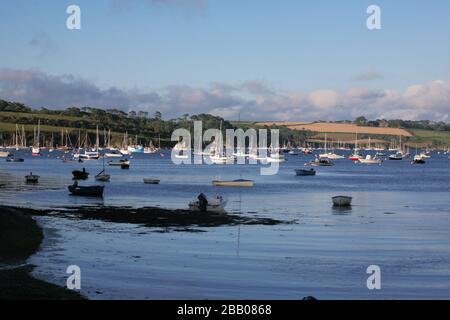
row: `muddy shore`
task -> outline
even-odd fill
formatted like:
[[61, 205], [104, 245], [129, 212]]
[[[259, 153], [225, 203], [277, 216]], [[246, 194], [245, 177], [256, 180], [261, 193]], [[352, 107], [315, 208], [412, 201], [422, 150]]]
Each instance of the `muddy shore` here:
[[208, 212], [195, 212], [187, 210], [173, 210], [151, 207], [142, 208], [116, 207], [76, 207], [46, 210], [0, 206], [0, 300], [35, 299], [84, 299], [76, 292], [36, 279], [31, 276], [34, 266], [26, 264], [26, 260], [39, 249], [44, 237], [42, 230], [32, 216], [49, 216], [73, 219], [92, 220], [99, 220], [108, 222], [134, 224], [154, 229], [155, 232], [206, 232], [204, 228], [225, 226], [244, 225], [271, 225], [295, 223], [291, 221], [282, 221], [255, 215], [249, 216], [234, 214], [220, 214]]

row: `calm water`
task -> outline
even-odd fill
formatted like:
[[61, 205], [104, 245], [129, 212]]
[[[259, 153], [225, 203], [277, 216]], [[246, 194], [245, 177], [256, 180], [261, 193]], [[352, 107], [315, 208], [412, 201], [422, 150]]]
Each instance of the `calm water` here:
[[[79, 205], [157, 206], [183, 209], [200, 191], [210, 195], [221, 194], [229, 199], [228, 210], [246, 215], [254, 214], [285, 220], [296, 220], [296, 224], [269, 226], [242, 226], [207, 228], [202, 233], [183, 232], [161, 233], [157, 230], [133, 225], [43, 217], [37, 219], [45, 228], [47, 236], [42, 250], [29, 260], [36, 265], [35, 276], [64, 286], [67, 265], [76, 264], [82, 268], [82, 292], [91, 298], [144, 298], [153, 299], [176, 298], [211, 299], [216, 298], [297, 299], [310, 294], [322, 299], [450, 298], [450, 215], [449, 204], [450, 158], [436, 154], [424, 165], [411, 165], [409, 160], [387, 161], [381, 166], [357, 165], [347, 160], [338, 160], [335, 167], [319, 168], [317, 177], [296, 177], [294, 171], [312, 156], [287, 156], [289, 161], [281, 165], [280, 172], [274, 176], [259, 176], [259, 166], [176, 166], [171, 163], [170, 156], [162, 157], [158, 154], [134, 156], [130, 170], [107, 168], [112, 177], [106, 187], [103, 201], [68, 196], [67, 185], [71, 184], [71, 171], [85, 167], [93, 176], [102, 169], [102, 161], [93, 161], [80, 164], [64, 164], [53, 153], [42, 158], [32, 158], [24, 154], [25, 163], [7, 163], [0, 159], [0, 200], [4, 204], [46, 208]], [[217, 177], [235, 179], [241, 177], [255, 179], [255, 188], [242, 190], [211, 187], [211, 180]], [[366, 268], [373, 264], [380, 265], [382, 272], [382, 290], [370, 291], [366, 288]], [[338, 194], [354, 196], [352, 209], [344, 211], [333, 210], [330, 197]], [[39, 186], [25, 186], [23, 176], [30, 171], [42, 176]], [[156, 176], [161, 179], [161, 185], [143, 185], [142, 177]], [[86, 184], [95, 183], [91, 178]]]

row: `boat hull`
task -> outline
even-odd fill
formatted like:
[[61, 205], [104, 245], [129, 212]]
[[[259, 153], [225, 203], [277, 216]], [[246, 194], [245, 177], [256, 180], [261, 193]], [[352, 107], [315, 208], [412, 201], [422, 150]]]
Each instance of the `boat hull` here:
[[297, 169], [299, 170], [295, 170], [297, 176], [314, 176], [316, 175], [316, 171], [313, 169], [308, 170], [304, 169]]
[[254, 181], [250, 180], [239, 179], [237, 180], [227, 181], [215, 180], [211, 183], [215, 186], [226, 187], [253, 187], [254, 185]]
[[103, 197], [104, 186], [68, 186], [69, 191], [72, 195], [81, 196], [99, 197]]
[[146, 184], [159, 184], [160, 182], [160, 180], [158, 179], [143, 179], [143, 182]]
[[351, 206], [352, 198], [353, 197], [343, 196], [334, 196], [336, 197], [332, 197], [332, 201], [334, 206], [343, 207], [347, 206]]

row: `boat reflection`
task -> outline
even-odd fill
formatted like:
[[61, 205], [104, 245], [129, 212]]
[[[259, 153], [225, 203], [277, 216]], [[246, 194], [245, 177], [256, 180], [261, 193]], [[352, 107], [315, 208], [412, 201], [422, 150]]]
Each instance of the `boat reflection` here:
[[332, 209], [332, 214], [335, 215], [351, 215], [352, 211], [352, 207], [350, 206], [341, 207], [337, 206], [333, 206]]

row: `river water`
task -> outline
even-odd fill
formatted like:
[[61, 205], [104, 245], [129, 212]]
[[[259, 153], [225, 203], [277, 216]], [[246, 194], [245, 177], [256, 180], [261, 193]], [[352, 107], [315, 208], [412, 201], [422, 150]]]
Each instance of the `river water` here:
[[[389, 299], [450, 298], [450, 159], [445, 155], [434, 153], [425, 165], [411, 165], [410, 160], [386, 161], [380, 166], [357, 165], [347, 160], [337, 160], [335, 167], [319, 168], [316, 177], [296, 177], [293, 169], [302, 167], [312, 156], [287, 156], [288, 162], [281, 164], [279, 174], [272, 176], [261, 176], [258, 165], [173, 165], [168, 154], [134, 155], [130, 170], [106, 167], [112, 181], [106, 184], [104, 200], [68, 196], [67, 187], [71, 182], [71, 170], [85, 168], [93, 175], [102, 170], [102, 161], [63, 164], [57, 152], [38, 158], [17, 154], [25, 158], [25, 163], [0, 163], [1, 204], [39, 208], [96, 205], [183, 208], [201, 192], [211, 195], [220, 194], [228, 198], [227, 210], [244, 215], [255, 215], [296, 222], [271, 226], [254, 225], [200, 228], [202, 232], [167, 232], [137, 225], [51, 217], [36, 217], [45, 230], [46, 238], [41, 250], [28, 261], [36, 265], [34, 276], [61, 285], [65, 285], [67, 265], [79, 265], [82, 272], [82, 294], [93, 299], [300, 299], [308, 294], [321, 299]], [[217, 177], [235, 179], [241, 177], [255, 179], [255, 188], [238, 190], [213, 187], [210, 182]], [[377, 264], [381, 269], [381, 290], [368, 290], [366, 268]], [[340, 194], [353, 196], [353, 206], [347, 210], [332, 209], [330, 197]], [[23, 183], [23, 176], [30, 171], [41, 176], [40, 185], [28, 186]], [[141, 178], [153, 176], [161, 178], [161, 185], [144, 185]], [[85, 184], [94, 184], [91, 178]]]

